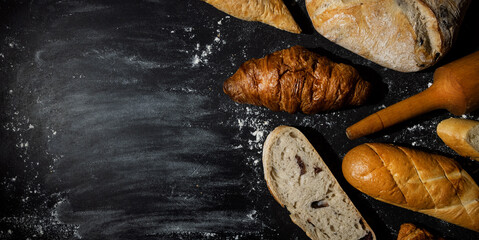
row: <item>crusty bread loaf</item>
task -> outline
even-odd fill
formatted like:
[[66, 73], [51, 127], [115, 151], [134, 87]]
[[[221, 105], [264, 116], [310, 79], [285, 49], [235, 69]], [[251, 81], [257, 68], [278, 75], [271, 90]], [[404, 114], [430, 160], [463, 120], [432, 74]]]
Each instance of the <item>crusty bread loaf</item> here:
[[378, 143], [367, 143], [354, 148], [347, 153], [343, 159], [342, 168], [344, 176], [351, 185], [366, 194], [381, 201], [423, 213], [475, 231], [479, 231], [479, 188], [470, 175], [459, 166], [453, 159], [408, 148]]
[[292, 221], [302, 228], [311, 239], [336, 239], [340, 240], [375, 239], [375, 235], [338, 183], [327, 166], [304, 135], [296, 128], [285, 126], [279, 126], [271, 132], [264, 143], [263, 154], [264, 175], [269, 189], [275, 199], [289, 210]]
[[372, 61], [389, 68], [404, 72], [412, 72], [426, 68], [436, 63], [451, 47], [470, 0], [350, 0], [346, 1], [328, 0], [306, 0], [306, 7], [314, 26], [319, 33], [330, 40]]
[[288, 9], [284, 4], [282, 0], [203, 0], [212, 5], [218, 9], [237, 18], [248, 21], [259, 21], [277, 28], [294, 33], [300, 33], [301, 30], [294, 20]]
[[433, 235], [428, 231], [422, 228], [418, 228], [418, 227], [411, 223], [406, 223], [402, 224], [399, 231], [397, 240], [444, 240], [444, 239], [440, 237], [436, 237]]
[[479, 160], [479, 121], [455, 118], [450, 118], [440, 122], [437, 127], [437, 132], [438, 136], [442, 139], [445, 144], [462, 156], [469, 157], [475, 160]]

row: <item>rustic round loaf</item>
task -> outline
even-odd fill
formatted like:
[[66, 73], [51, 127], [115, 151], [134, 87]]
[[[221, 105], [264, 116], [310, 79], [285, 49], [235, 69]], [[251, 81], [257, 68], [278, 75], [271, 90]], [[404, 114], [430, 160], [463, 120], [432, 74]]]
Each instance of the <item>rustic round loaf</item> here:
[[448, 52], [451, 47], [470, 0], [341, 0], [306, 0], [306, 7], [314, 26], [318, 32], [328, 39], [382, 66], [403, 72], [413, 72], [421, 70], [433, 65], [444, 55]]

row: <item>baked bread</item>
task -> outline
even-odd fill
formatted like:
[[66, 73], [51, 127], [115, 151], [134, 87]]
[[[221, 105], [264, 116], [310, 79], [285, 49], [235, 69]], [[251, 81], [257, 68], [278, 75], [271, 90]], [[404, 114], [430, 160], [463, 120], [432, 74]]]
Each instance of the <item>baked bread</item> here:
[[397, 240], [444, 240], [444, 239], [440, 237], [436, 237], [426, 230], [425, 229], [416, 227], [414, 224], [410, 223], [405, 223], [403, 224], [402, 224], [399, 231]]
[[437, 132], [438, 136], [442, 139], [445, 144], [455, 151], [460, 155], [466, 157], [479, 161], [479, 121], [455, 118], [450, 118], [440, 122], [437, 127]]
[[382, 66], [403, 72], [411, 72], [418, 71], [433, 65], [444, 55], [448, 52], [451, 47], [470, 0], [350, 0], [346, 1], [328, 0], [306, 0], [306, 7], [314, 26], [318, 32], [328, 39]]
[[292, 33], [300, 33], [301, 30], [294, 20], [290, 12], [282, 0], [203, 0], [207, 3], [228, 14], [240, 19], [248, 21], [258, 21]]
[[347, 153], [343, 159], [342, 168], [344, 176], [349, 183], [362, 192], [381, 201], [429, 215], [475, 231], [479, 231], [479, 188], [470, 175], [459, 166], [453, 159], [408, 148], [378, 143], [367, 143], [354, 148]]
[[233, 100], [237, 102], [264, 106], [274, 111], [286, 111], [290, 113], [301, 111], [307, 114], [312, 114], [322, 111], [335, 110], [349, 106], [355, 106], [363, 104], [370, 92], [370, 83], [363, 80], [355, 69], [348, 65], [335, 63], [300, 46], [296, 46], [272, 53], [260, 59], [252, 59], [242, 64], [235, 74], [225, 81], [223, 87], [224, 92]]
[[285, 126], [279, 126], [268, 135], [263, 148], [263, 158], [264, 174], [269, 190], [277, 202], [288, 209], [292, 221], [304, 230], [311, 239], [365, 240], [375, 239], [375, 235], [343, 190], [327, 166], [304, 135], [296, 128]]

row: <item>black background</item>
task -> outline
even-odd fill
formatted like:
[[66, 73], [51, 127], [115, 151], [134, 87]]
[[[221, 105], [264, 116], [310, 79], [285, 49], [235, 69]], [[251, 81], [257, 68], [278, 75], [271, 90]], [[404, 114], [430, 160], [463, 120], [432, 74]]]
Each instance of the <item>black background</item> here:
[[[431, 83], [435, 68], [479, 49], [479, 4], [474, 0], [469, 9], [454, 48], [437, 66], [418, 73], [401, 73], [386, 69], [362, 58], [330, 42], [315, 32], [305, 12], [304, 1], [285, 1], [304, 30], [304, 34], [296, 35], [259, 23], [242, 21], [228, 16], [202, 1], [171, 1], [161, 0], [127, 1], [103, 1], [0, 1], [0, 111], [0, 239], [298, 239], [307, 239], [306, 235], [290, 221], [287, 211], [279, 206], [270, 195], [263, 179], [261, 160], [261, 146], [268, 133], [278, 125], [293, 125], [303, 131], [317, 149], [380, 239], [395, 239], [400, 223], [412, 222], [448, 239], [479, 239], [478, 234], [442, 221], [377, 201], [352, 188], [343, 178], [341, 172], [341, 159], [348, 150], [364, 142], [385, 142], [414, 147], [455, 158], [479, 182], [479, 163], [458, 156], [441, 142], [435, 131], [437, 123], [453, 115], [443, 110], [435, 111], [368, 137], [353, 141], [348, 140], [344, 133], [346, 127], [375, 111], [421, 91]], [[231, 101], [222, 91], [222, 84], [243, 62], [294, 45], [302, 45], [333, 60], [354, 65], [363, 77], [376, 85], [375, 93], [369, 104], [357, 108], [313, 115], [272, 112], [264, 108], [237, 104]], [[463, 116], [470, 119], [479, 119], [477, 112]]]

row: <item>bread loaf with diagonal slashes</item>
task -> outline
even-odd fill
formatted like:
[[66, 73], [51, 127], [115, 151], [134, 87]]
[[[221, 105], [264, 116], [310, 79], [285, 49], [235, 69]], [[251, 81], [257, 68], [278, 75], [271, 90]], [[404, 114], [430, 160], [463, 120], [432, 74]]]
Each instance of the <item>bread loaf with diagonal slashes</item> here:
[[341, 187], [325, 163], [304, 135], [296, 128], [285, 126], [279, 126], [267, 136], [263, 149], [263, 157], [264, 175], [269, 189], [276, 201], [289, 210], [292, 221], [303, 229], [310, 238], [320, 240], [330, 239], [345, 240], [369, 240], [376, 239], [373, 232]]
[[458, 165], [454, 160], [440, 155], [428, 153], [414, 149], [387, 144], [377, 143], [367, 143], [354, 148], [347, 153], [343, 159], [342, 168], [344, 176], [349, 183], [362, 192], [378, 200], [415, 211], [423, 213], [472, 230], [479, 231], [479, 188], [469, 174]]

